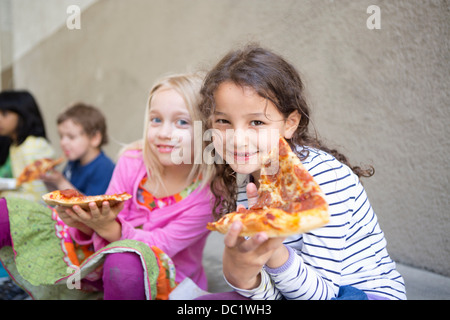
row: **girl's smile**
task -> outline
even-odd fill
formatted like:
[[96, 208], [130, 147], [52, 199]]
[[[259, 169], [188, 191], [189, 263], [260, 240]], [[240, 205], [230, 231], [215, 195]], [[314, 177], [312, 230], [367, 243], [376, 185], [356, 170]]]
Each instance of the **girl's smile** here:
[[227, 151], [227, 161], [230, 155], [231, 156], [235, 163], [242, 164], [246, 163], [257, 162], [257, 158], [260, 152], [256, 151], [250, 152], [243, 151], [239, 152], [237, 151], [231, 152]]
[[176, 146], [163, 144], [159, 144], [157, 145], [156, 145], [158, 152], [163, 153], [169, 153], [173, 152], [173, 151], [175, 147]]

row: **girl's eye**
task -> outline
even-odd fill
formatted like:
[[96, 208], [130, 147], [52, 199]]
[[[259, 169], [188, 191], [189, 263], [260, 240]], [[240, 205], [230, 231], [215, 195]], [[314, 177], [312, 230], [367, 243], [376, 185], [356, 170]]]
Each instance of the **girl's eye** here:
[[150, 119], [151, 124], [152, 123], [156, 123], [154, 124], [158, 123], [161, 123], [161, 119], [156, 117], [154, 117]]
[[216, 119], [215, 123], [220, 124], [228, 124], [229, 122], [228, 120], [222, 119]]
[[184, 126], [188, 125], [189, 123], [189, 121], [181, 119], [177, 121], [177, 125]]
[[264, 125], [264, 122], [263, 121], [255, 120], [253, 121], [252, 121], [249, 123], [253, 126], [259, 126]]

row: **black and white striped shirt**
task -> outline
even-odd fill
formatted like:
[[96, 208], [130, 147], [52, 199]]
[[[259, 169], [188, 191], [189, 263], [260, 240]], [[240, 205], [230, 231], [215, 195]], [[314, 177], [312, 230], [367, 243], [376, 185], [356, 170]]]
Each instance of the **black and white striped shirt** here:
[[[290, 250], [290, 258], [284, 265], [276, 269], [264, 268], [261, 272], [261, 285], [253, 290], [243, 290], [235, 288], [240, 294], [253, 299], [328, 299], [336, 297], [341, 286], [350, 285], [364, 291], [368, 296], [372, 295], [392, 299], [406, 299], [404, 281], [398, 272], [386, 249], [386, 240], [364, 190], [357, 176], [346, 166], [327, 153], [316, 149], [310, 149], [309, 157], [302, 162], [320, 186], [326, 197], [331, 217], [329, 222], [326, 226], [307, 233], [288, 237], [284, 243]], [[245, 181], [238, 190], [238, 204], [246, 204]]]

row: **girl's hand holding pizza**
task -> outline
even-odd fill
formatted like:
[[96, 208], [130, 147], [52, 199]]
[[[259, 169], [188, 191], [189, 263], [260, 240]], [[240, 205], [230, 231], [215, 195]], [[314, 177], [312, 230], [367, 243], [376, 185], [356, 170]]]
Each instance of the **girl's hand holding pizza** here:
[[263, 232], [257, 234], [247, 240], [239, 235], [242, 228], [242, 223], [236, 220], [227, 233], [224, 240], [225, 244], [225, 248], [223, 258], [223, 270], [225, 277], [230, 284], [238, 288], [245, 289], [252, 289], [257, 287], [260, 282], [260, 272], [264, 265], [274, 268], [279, 267], [287, 261], [289, 254], [283, 243], [285, 237], [274, 237], [270, 238]]
[[[229, 283], [239, 288], [246, 289], [251, 289], [257, 287], [260, 282], [260, 271], [265, 264], [274, 268], [281, 266], [289, 257], [287, 250], [282, 243], [286, 237], [280, 237], [268, 238], [266, 234], [262, 232], [247, 240], [239, 235], [242, 229], [242, 225], [239, 221], [234, 223], [225, 237], [225, 249], [223, 259], [223, 268], [225, 276]], [[253, 183], [249, 183], [246, 188], [248, 202], [248, 206], [251, 207], [257, 202], [258, 195], [257, 186]]]
[[116, 219], [117, 215], [122, 209], [124, 204], [121, 202], [111, 207], [109, 201], [103, 201], [101, 208], [94, 202], [89, 203], [89, 210], [85, 210], [78, 205], [74, 205], [71, 209], [66, 210], [73, 219], [87, 226], [107, 241], [111, 242], [119, 240], [121, 236], [121, 225]]
[[76, 228], [90, 237], [95, 232], [104, 239], [110, 242], [119, 240], [121, 236], [121, 224], [115, 219], [124, 206], [123, 202], [133, 197], [126, 192], [119, 194], [91, 196], [85, 196], [76, 190], [68, 189], [66, 190], [57, 190], [46, 194], [42, 196], [43, 200], [49, 205], [54, 206], [60, 217], [66, 225]]
[[94, 231], [83, 223], [79, 221], [76, 216], [70, 208], [63, 206], [58, 205], [54, 208], [58, 214], [58, 215], [65, 224], [70, 227], [76, 228], [85, 234], [89, 236], [93, 234]]

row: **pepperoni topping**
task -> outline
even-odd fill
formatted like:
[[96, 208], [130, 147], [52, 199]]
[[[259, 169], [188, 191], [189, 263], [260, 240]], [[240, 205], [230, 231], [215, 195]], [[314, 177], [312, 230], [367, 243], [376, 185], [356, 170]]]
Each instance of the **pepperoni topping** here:
[[71, 189], [67, 189], [65, 190], [61, 190], [60, 193], [63, 197], [68, 198], [83, 196], [82, 194], [75, 190]]
[[313, 195], [309, 193], [303, 195], [297, 199], [293, 202], [287, 203], [282, 207], [283, 210], [289, 213], [294, 213], [303, 211], [322, 206], [326, 204], [326, 202], [321, 196], [317, 195]]
[[269, 191], [263, 191], [259, 194], [257, 202], [252, 208], [253, 209], [260, 209], [271, 205], [272, 203], [272, 197]]
[[300, 181], [307, 182], [312, 181], [313, 179], [312, 175], [305, 169], [303, 169], [297, 166], [294, 167], [294, 172], [297, 177]]
[[279, 156], [281, 157], [285, 157], [289, 154], [290, 148], [286, 141], [285, 140], [280, 138], [279, 145]]
[[276, 217], [271, 213], [269, 212], [264, 216], [268, 219], [271, 220], [275, 220]]

